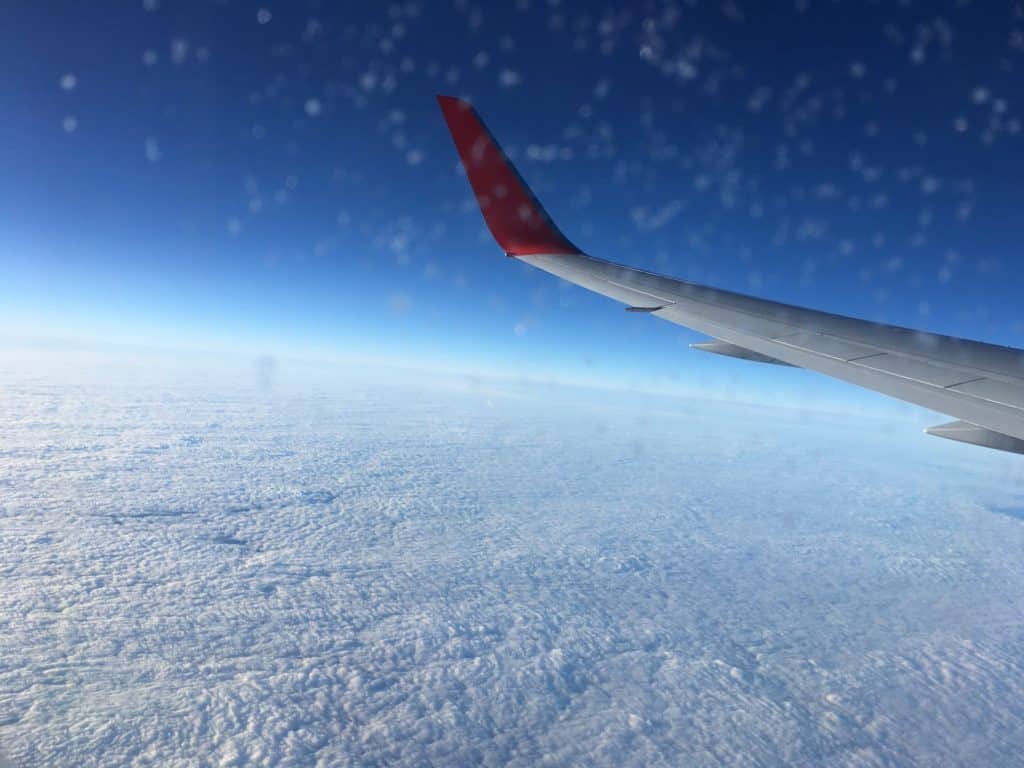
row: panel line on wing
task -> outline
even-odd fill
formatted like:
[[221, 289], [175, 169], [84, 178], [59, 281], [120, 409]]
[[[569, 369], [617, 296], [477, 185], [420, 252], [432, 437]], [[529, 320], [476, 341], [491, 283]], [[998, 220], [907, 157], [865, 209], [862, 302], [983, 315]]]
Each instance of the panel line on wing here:
[[630, 284], [621, 283], [604, 277], [605, 282], [611, 285], [650, 297], [662, 302], [664, 306], [676, 303], [676, 299], [667, 298], [635, 286]]
[[878, 351], [880, 352], [875, 352], [858, 357], [849, 358], [844, 361], [846, 362], [858, 362], [869, 359], [890, 354], [887, 352]]
[[890, 352], [856, 364], [896, 376], [945, 388], [973, 378], [977, 378], [980, 372], [951, 365], [940, 364]]
[[886, 353], [874, 347], [844, 340], [824, 334], [805, 331], [796, 332], [772, 338], [771, 341], [788, 346], [813, 352], [830, 358], [848, 361], [852, 359], [863, 358]]
[[978, 399], [1018, 409], [1024, 409], [1024, 390], [988, 377], [984, 377], [980, 379], [955, 385], [950, 391], [957, 392]]
[[984, 380], [987, 378], [983, 376], [978, 376], [978, 377], [962, 381], [947, 385], [945, 388], [950, 389], [961, 386], [961, 385], [968, 384]]

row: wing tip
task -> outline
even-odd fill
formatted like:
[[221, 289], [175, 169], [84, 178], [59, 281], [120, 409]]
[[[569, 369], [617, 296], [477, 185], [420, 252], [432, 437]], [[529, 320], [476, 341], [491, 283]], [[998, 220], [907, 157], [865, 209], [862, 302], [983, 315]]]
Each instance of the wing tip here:
[[467, 100], [451, 95], [438, 93], [434, 96], [442, 109], [447, 108], [455, 107], [466, 110], [473, 108]]
[[488, 228], [503, 251], [510, 256], [576, 254], [582, 253], [556, 226], [488, 129], [471, 103], [465, 99], [444, 94], [435, 95]]

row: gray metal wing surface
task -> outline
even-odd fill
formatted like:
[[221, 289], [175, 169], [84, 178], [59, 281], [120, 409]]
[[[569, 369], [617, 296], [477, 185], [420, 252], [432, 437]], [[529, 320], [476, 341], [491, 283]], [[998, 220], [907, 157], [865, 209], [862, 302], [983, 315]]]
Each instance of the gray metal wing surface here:
[[695, 348], [752, 361], [784, 364], [805, 368], [955, 417], [956, 421], [927, 429], [931, 435], [1024, 454], [1024, 350], [918, 331], [780, 303], [672, 278], [587, 256], [572, 244], [555, 226], [471, 106], [458, 99], [439, 97], [444, 115], [489, 229], [505, 253], [565, 280], [625, 304], [628, 310], [647, 313], [714, 337]]

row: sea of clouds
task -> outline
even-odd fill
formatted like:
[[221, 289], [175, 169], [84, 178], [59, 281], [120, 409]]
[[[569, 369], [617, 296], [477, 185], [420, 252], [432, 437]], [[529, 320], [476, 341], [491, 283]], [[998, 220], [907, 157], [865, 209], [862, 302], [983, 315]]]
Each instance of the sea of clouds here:
[[445, 380], [428, 386], [421, 375], [293, 388], [222, 383], [120, 381], [117, 377], [28, 376], [7, 370], [0, 388], [0, 748], [15, 766], [788, 765], [1010, 765], [1024, 749], [1024, 499], [1020, 459], [923, 437], [915, 426], [811, 413], [525, 383]]

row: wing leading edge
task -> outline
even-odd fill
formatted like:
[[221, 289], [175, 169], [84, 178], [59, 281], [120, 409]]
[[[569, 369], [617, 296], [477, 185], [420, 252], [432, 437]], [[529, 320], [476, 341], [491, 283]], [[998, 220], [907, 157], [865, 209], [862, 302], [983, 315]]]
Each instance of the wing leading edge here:
[[1006, 451], [1024, 454], [1024, 350], [912, 330], [775, 302], [684, 281], [591, 257], [576, 248], [555, 226], [469, 103], [448, 96], [438, 99], [488, 227], [505, 253], [575, 284], [625, 304], [628, 311], [647, 313], [712, 336], [714, 340], [693, 346], [703, 350], [754, 361], [802, 367], [955, 417], [958, 421], [930, 428], [928, 434]]

